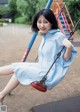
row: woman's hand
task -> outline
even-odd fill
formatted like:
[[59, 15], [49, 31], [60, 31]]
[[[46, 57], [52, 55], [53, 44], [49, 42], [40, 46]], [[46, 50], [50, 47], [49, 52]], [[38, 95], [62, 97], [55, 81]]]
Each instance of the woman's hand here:
[[70, 58], [72, 53], [72, 44], [66, 37], [62, 42], [63, 46], [67, 47], [66, 48], [66, 50], [64, 54], [64, 58], [67, 62]]
[[72, 47], [72, 43], [66, 38], [62, 41], [63, 47], [64, 45], [67, 49], [68, 48]]

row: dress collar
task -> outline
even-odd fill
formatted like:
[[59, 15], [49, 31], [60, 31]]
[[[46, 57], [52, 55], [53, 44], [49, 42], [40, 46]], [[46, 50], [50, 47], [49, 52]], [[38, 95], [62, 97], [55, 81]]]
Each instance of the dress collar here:
[[47, 37], [50, 35], [54, 34], [58, 32], [62, 32], [61, 31], [60, 29], [55, 29], [48, 31], [45, 35], [44, 33], [44, 37], [45, 39], [47, 35]]
[[49, 33], [51, 34], [62, 31], [59, 29], [53, 29], [55, 30], [51, 30], [46, 33], [48, 34]]

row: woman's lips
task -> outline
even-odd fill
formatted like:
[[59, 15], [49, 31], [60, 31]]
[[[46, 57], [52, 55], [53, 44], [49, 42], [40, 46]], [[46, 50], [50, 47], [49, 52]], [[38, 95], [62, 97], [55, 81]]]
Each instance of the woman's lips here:
[[45, 31], [47, 29], [41, 29], [41, 31]]

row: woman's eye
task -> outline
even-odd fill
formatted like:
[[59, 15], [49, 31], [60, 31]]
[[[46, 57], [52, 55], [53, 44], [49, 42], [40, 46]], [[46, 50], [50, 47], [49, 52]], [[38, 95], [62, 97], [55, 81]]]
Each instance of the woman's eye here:
[[46, 21], [42, 21], [44, 22], [39, 21], [36, 23], [44, 23], [45, 24], [49, 22]]
[[48, 23], [46, 20], [44, 23]]
[[38, 21], [38, 23], [41, 23], [41, 21]]

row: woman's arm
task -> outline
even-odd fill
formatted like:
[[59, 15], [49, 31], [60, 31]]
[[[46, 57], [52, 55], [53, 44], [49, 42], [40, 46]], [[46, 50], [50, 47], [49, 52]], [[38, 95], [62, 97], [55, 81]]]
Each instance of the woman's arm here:
[[64, 39], [63, 39], [62, 43], [66, 48], [66, 50], [64, 54], [64, 58], [67, 62], [70, 58], [72, 53], [72, 43], [66, 38]]

